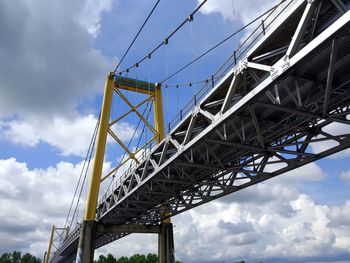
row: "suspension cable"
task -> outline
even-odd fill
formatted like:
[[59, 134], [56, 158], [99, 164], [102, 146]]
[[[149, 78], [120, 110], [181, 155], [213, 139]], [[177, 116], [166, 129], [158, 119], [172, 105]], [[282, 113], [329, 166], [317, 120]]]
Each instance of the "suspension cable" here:
[[[97, 128], [95, 129], [96, 131], [95, 138], [94, 138], [91, 149], [88, 160], [87, 167], [85, 171], [85, 172], [81, 188], [80, 189], [79, 195], [78, 197], [77, 204], [73, 213], [72, 219], [69, 226], [69, 229], [71, 229], [72, 223], [73, 225], [74, 217], [77, 212], [78, 207], [81, 195], [84, 188], [84, 186], [87, 176], [89, 168], [93, 153], [93, 150], [95, 145], [97, 132]], [[99, 124], [99, 121], [98, 122]]]
[[71, 202], [68, 214], [65, 222], [64, 227], [66, 227], [68, 222], [69, 218], [76, 195], [78, 190], [85, 166], [89, 157], [89, 154], [91, 150], [92, 152], [93, 145], [96, 138], [96, 136], [99, 124], [100, 114], [99, 115], [99, 116], [95, 126], [93, 134], [91, 138], [88, 150], [86, 154], [82, 169], [80, 173], [79, 179], [76, 187], [75, 190], [72, 201]]
[[241, 32], [257, 21], [280, 5], [287, 0], [282, 0], [280, 3], [274, 6], [245, 25], [233, 33], [228, 36], [224, 39], [216, 44], [206, 51], [204, 52], [199, 56], [194, 59], [193, 59], [186, 64], [170, 75], [168, 76], [160, 82], [161, 84], [170, 79], [200, 59], [230, 39], [234, 36]]
[[[192, 20], [190, 24], [190, 32], [191, 38], [192, 54], [192, 62], [193, 60], [192, 67], [193, 83], [197, 83], [196, 82], [196, 71], [194, 59], [195, 59], [195, 49], [194, 45], [195, 45], [194, 39], [193, 26], [193, 17]], [[194, 84], [193, 95], [197, 94], [196, 93], [196, 85]]]
[[115, 72], [116, 72], [124, 59], [133, 45], [136, 40], [146, 24], [156, 8], [160, 1], [161, 0], [158, 0], [155, 4], [152, 9], [148, 15], [146, 19], [139, 30], [138, 31], [134, 38], [127, 49], [122, 58], [117, 65], [114, 71]]
[[190, 18], [194, 16], [207, 1], [208, 0], [203, 0], [201, 3], [178, 27], [174, 30], [160, 43], [149, 52], [141, 59], [135, 63], [131, 66], [121, 71], [117, 72], [115, 70], [116, 74], [121, 74], [125, 72], [128, 73], [132, 68], [136, 68], [137, 67], [143, 62], [147, 59], [150, 59], [155, 52], [161, 47], [164, 45], [168, 44], [168, 42], [171, 38], [175, 34], [188, 22], [189, 22]]
[[[77, 204], [75, 207], [72, 220], [71, 221], [69, 227], [71, 227], [75, 216], [86, 178], [92, 156], [96, 138], [97, 131], [99, 123], [100, 115], [95, 126], [94, 134], [91, 139], [88, 151], [86, 155], [81, 173], [74, 194], [65, 223], [66, 228], [73, 205], [76, 196], [85, 167], [86, 166], [85, 174], [83, 179], [82, 186], [80, 190]], [[248, 23], [221, 41], [216, 44], [206, 51], [199, 56], [193, 59], [182, 67], [164, 79], [159, 83], [163, 83], [176, 75], [203, 57], [230, 39], [234, 36], [241, 32], [261, 18], [273, 10], [281, 4], [288, 0], [282, 0], [280, 3], [271, 8]], [[193, 15], [197, 13], [202, 6], [208, 1], [204, 0], [173, 32], [171, 32], [165, 40], [159, 44], [150, 52], [144, 57], [136, 63], [130, 67], [124, 70], [116, 73], [120, 74], [125, 72], [128, 73], [131, 68], [138, 67], [146, 58], [150, 59], [152, 54], [158, 50], [162, 46], [168, 44], [169, 39], [187, 23], [192, 21]], [[116, 72], [146, 24], [156, 8], [160, 1], [158, 0], [152, 9], [131, 43], [116, 67], [114, 72]], [[192, 82], [183, 84], [167, 84], [167, 86], [175, 86], [177, 87], [193, 83], [207, 82], [209, 80], [205, 80]], [[134, 137], [136, 130], [135, 128], [134, 133], [132, 137]], [[139, 126], [140, 120], [137, 126]], [[132, 142], [130, 140], [129, 144]], [[144, 132], [144, 128], [142, 132]], [[125, 152], [123, 156], [124, 158]], [[234, 5], [233, 8], [234, 11]]]
[[213, 76], [212, 78], [208, 78], [200, 80], [195, 81], [194, 83], [193, 81], [189, 82], [175, 83], [165, 84], [169, 87], [174, 87], [178, 88], [180, 87], [187, 86], [192, 87], [192, 85], [204, 83], [208, 83], [211, 79], [215, 80], [219, 78], [220, 77]]

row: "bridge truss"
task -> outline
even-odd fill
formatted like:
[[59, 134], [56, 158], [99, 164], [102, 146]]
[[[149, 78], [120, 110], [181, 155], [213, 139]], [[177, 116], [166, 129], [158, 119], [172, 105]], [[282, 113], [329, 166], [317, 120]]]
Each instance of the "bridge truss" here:
[[[96, 218], [100, 225], [131, 225], [156, 226], [165, 219], [221, 197], [261, 182], [343, 150], [350, 148], [350, 122], [347, 117], [350, 113], [350, 13], [349, 9], [350, 1], [340, 0], [302, 0], [294, 4], [285, 17], [276, 22], [272, 29], [266, 32], [262, 27], [262, 37], [249, 52], [244, 55], [214, 87], [210, 88], [206, 95], [171, 131], [137, 166], [119, 180], [97, 205]], [[76, 228], [68, 237], [55, 254], [51, 262], [65, 262], [70, 260], [76, 252], [80, 229]], [[97, 233], [96, 249], [131, 233], [125, 229], [118, 232], [101, 231]], [[325, 147], [316, 147], [321, 144]]]

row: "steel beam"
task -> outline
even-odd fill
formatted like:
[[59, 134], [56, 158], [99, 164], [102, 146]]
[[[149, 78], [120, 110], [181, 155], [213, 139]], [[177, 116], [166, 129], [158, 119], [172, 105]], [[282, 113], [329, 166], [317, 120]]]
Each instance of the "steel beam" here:
[[295, 32], [287, 51], [286, 56], [289, 57], [293, 56], [297, 51], [301, 42], [308, 25], [308, 24], [312, 17], [315, 6], [315, 1], [313, 0], [309, 0], [311, 1], [308, 1], [305, 9], [301, 19]]
[[[159, 224], [165, 219], [234, 192], [245, 188], [345, 149], [350, 146], [350, 134], [337, 135], [327, 132], [326, 127], [335, 123], [350, 124], [346, 117], [349, 111], [349, 76], [336, 71], [350, 66], [350, 60], [346, 58], [350, 52], [346, 31], [349, 27], [350, 15], [349, 11], [342, 13], [324, 0], [306, 1], [299, 1], [290, 9], [290, 13], [263, 36], [238, 64], [209, 91], [193, 111], [188, 113], [173, 129], [164, 143], [153, 149], [128, 176], [124, 177], [101, 202], [98, 211], [99, 222], [125, 224]], [[335, 57], [332, 71], [326, 68], [325, 62], [329, 61], [330, 45], [335, 38], [341, 39], [338, 51], [343, 54]], [[310, 144], [324, 141], [336, 141], [338, 144], [328, 150], [315, 153], [311, 151]], [[106, 233], [98, 237], [96, 248], [126, 235], [115, 233], [110, 235]], [[279, 32], [285, 32], [285, 38], [281, 39], [282, 45], [289, 47], [288, 57], [283, 57], [283, 49], [279, 50]], [[75, 230], [62, 247], [73, 248]], [[260, 57], [265, 57], [264, 65], [271, 66], [270, 74], [266, 73], [268, 68], [256, 63]], [[288, 34], [290, 25], [298, 29], [293, 33]], [[308, 26], [311, 17], [316, 21], [323, 21]], [[328, 83], [329, 89], [320, 87], [320, 83]], [[191, 123], [193, 116], [197, 117], [201, 122]], [[323, 115], [324, 107], [328, 109], [327, 116]], [[186, 138], [186, 144], [179, 144]], [[272, 46], [275, 50], [269, 55]], [[305, 7], [304, 14], [299, 18]], [[206, 118], [202, 121], [202, 115]]]
[[329, 67], [328, 70], [326, 88], [324, 101], [323, 112], [323, 116], [326, 116], [328, 111], [329, 98], [330, 96], [333, 80], [334, 72], [334, 67], [336, 59], [336, 55], [337, 45], [336, 40], [335, 38], [332, 42], [331, 50]]
[[342, 0], [331, 0], [331, 1], [338, 10], [344, 14], [345, 13], [349, 10], [348, 9], [345, 4], [344, 4]]
[[152, 233], [156, 234], [160, 233], [162, 227], [158, 226], [137, 225], [135, 224], [120, 225], [112, 224], [98, 224], [97, 227], [97, 232], [101, 234], [102, 233]]

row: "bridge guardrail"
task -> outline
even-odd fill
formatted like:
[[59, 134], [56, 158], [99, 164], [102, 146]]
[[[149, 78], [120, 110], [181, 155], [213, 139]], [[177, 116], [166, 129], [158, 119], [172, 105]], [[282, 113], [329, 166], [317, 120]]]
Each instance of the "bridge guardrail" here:
[[[291, 0], [284, 6], [281, 5], [287, 1], [281, 1], [279, 5], [278, 5], [260, 22], [248, 36], [239, 46], [217, 71], [213, 74], [211, 79], [208, 79], [205, 84], [182, 109], [180, 114], [179, 112], [170, 123], [168, 131], [175, 127], [182, 119], [182, 117], [189, 113], [197, 103], [199, 101], [216, 85], [228, 72], [231, 68], [238, 64], [239, 61], [243, 59], [245, 55], [254, 44], [262, 37], [266, 34], [273, 24], [282, 14], [295, 0]], [[276, 14], [276, 17], [271, 15]]]
[[[167, 131], [168, 135], [171, 129], [175, 128], [176, 125], [182, 121], [183, 117], [190, 113], [200, 100], [204, 98], [207, 93], [227, 74], [229, 70], [238, 65], [240, 61], [244, 59], [244, 57], [253, 45], [265, 35], [274, 23], [295, 0], [288, 1], [281, 1], [253, 30], [247, 37], [224, 63], [212, 76], [194, 96], [173, 119], [169, 124]], [[132, 162], [128, 169], [124, 171], [123, 175], [116, 179], [112, 186], [111, 184], [100, 199], [98, 203], [99, 204], [103, 203], [117, 186], [122, 184], [137, 166], [136, 162]], [[143, 152], [145, 153], [140, 162], [146, 159], [147, 152]], [[154, 141], [150, 146], [149, 153], [155, 145]], [[287, 2], [285, 6], [281, 5]], [[272, 15], [276, 13], [276, 17]]]

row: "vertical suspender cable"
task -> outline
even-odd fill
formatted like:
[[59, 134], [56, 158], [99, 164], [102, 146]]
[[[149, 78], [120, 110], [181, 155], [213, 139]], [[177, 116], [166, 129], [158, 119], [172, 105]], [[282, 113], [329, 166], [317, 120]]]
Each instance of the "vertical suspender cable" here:
[[189, 18], [190, 26], [191, 43], [192, 49], [192, 75], [194, 86], [193, 91], [194, 95], [195, 95], [197, 91], [196, 88], [196, 76], [195, 59], [195, 49], [194, 45], [195, 45], [194, 41], [193, 26], [193, 17], [190, 16]]
[[[146, 144], [148, 140], [148, 130], [147, 128], [144, 134], [144, 142], [145, 148], [143, 152], [144, 157], [145, 159], [147, 149], [147, 145]], [[149, 93], [150, 91], [150, 80], [149, 65], [149, 61], [147, 64], [147, 87]], [[149, 121], [148, 118], [147, 121]]]
[[[231, 34], [224, 39], [222, 40], [194, 59], [194, 63], [195, 62], [214, 50], [215, 49], [220, 46], [231, 38], [244, 30], [267, 14], [271, 12], [281, 5], [281, 4], [286, 2], [288, 0], [280, 0], [282, 1], [278, 4], [274, 6], [260, 15]], [[160, 82], [161, 84], [170, 79], [187, 68], [188, 67], [193, 64], [193, 61], [191, 60], [173, 73], [165, 78], [161, 81]], [[295, 0], [289, 0], [291, 1], [287, 4], [289, 5]]]
[[[164, 45], [168, 44], [166, 42], [172, 38], [188, 21], [188, 18], [186, 18], [180, 25], [167, 36], [166, 41], [163, 41], [150, 51], [145, 56], [128, 68], [125, 69], [121, 71], [116, 72], [117, 74], [121, 74], [125, 72], [127, 72], [131, 69], [135, 67], [136, 64], [140, 64], [143, 62], [159, 49]], [[208, 0], [203, 0], [190, 15], [190, 16], [194, 16], [201, 8], [207, 1]]]
[[[165, 86], [166, 90], [166, 122], [164, 123], [168, 124], [169, 122], [169, 112], [168, 110], [169, 108], [168, 101], [169, 103], [168, 98], [168, 83], [167, 81]], [[168, 43], [166, 39], [165, 52], [165, 63], [166, 77], [168, 74]]]
[[179, 92], [178, 85], [176, 85], [176, 98], [177, 102], [176, 109], [178, 115], [179, 112]]
[[233, 18], [235, 18], [236, 14], [234, 4], [234, 0], [232, 0], [232, 6]]

